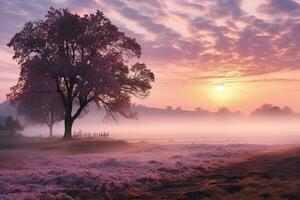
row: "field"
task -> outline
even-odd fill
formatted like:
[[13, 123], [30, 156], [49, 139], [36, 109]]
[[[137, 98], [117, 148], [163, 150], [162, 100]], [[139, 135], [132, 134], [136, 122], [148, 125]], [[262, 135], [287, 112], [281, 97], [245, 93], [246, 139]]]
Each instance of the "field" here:
[[[212, 181], [207, 185], [218, 187], [219, 181], [225, 181], [229, 177], [218, 175], [212, 175], [211, 173], [233, 163], [238, 163], [260, 153], [285, 147], [281, 146], [247, 145], [245, 144], [225, 145], [185, 144], [151, 144], [143, 142], [137, 143], [129, 143], [118, 140], [75, 140], [68, 142], [57, 141], [56, 139], [21, 138], [8, 141], [1, 141], [0, 162], [0, 199], [6, 200], [13, 199], [23, 200], [28, 199], [58, 200], [73, 199], [139, 199], [152, 198], [161, 199], [165, 191], [171, 196], [165, 199], [170, 199], [174, 191], [179, 191], [173, 187], [180, 187], [180, 194], [190, 193], [197, 197], [199, 187], [192, 186], [193, 191], [189, 191], [185, 184], [188, 180], [189, 184], [198, 184], [197, 181], [190, 182], [191, 178], [199, 177], [205, 181]], [[251, 184], [255, 180], [252, 176], [242, 184]], [[240, 177], [234, 174], [232, 181], [236, 184]], [[168, 189], [168, 185], [173, 186]]]
[[300, 199], [300, 173], [299, 169], [300, 161], [300, 150], [298, 148], [288, 150], [268, 153], [253, 157], [243, 162], [237, 163], [210, 171], [204, 174], [200, 174], [196, 176], [183, 181], [176, 182], [175, 184], [165, 185], [157, 187], [147, 188], [132, 188], [129, 192], [128, 199], [149, 199], [153, 200], [170, 199], [183, 199], [192, 200], [196, 199], [213, 200], [262, 200], [266, 199], [279, 200], [293, 200]]

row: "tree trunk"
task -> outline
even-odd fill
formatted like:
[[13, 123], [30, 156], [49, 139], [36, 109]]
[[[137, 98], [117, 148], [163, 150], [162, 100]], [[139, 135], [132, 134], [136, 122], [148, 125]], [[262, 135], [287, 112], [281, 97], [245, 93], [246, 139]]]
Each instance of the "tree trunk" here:
[[53, 125], [52, 123], [49, 127], [49, 136], [50, 138], [53, 137]]
[[71, 119], [67, 119], [66, 117], [65, 122], [65, 130], [64, 134], [63, 139], [67, 140], [72, 139], [72, 127], [73, 123]]
[[72, 139], [72, 127], [73, 123], [72, 116], [72, 102], [69, 98], [66, 108], [65, 118], [64, 120], [65, 126], [65, 130], [63, 138], [64, 140], [68, 140]]

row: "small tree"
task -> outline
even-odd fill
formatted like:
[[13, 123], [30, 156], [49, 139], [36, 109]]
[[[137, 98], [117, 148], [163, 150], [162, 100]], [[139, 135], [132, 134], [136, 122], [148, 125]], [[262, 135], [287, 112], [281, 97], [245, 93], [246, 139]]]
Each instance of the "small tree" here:
[[[49, 136], [52, 137], [53, 135], [53, 125], [57, 122], [63, 120], [64, 116], [64, 109], [58, 93], [57, 94], [56, 89], [55, 82], [47, 77], [41, 77], [37, 74], [31, 75], [32, 78], [28, 79], [18, 83], [22, 83], [22, 86], [17, 85], [11, 88], [12, 91], [8, 96], [9, 101], [14, 105], [16, 105], [18, 113], [26, 117], [26, 119], [34, 123], [39, 123], [46, 124], [49, 128]], [[22, 91], [17, 90], [22, 87]], [[27, 64], [33, 64], [32, 62]]]
[[48, 78], [54, 81], [62, 103], [64, 108], [64, 113], [65, 129], [64, 138], [68, 139], [72, 137], [72, 126], [74, 122], [92, 101], [105, 110], [108, 116], [115, 118], [115, 114], [118, 113], [126, 117], [132, 116], [129, 111], [131, 95], [141, 98], [147, 97], [151, 88], [151, 82], [154, 81], [154, 74], [142, 63], [138, 63], [128, 66], [129, 59], [134, 57], [139, 58], [141, 54], [141, 46], [132, 38], [126, 37], [124, 33], [119, 31], [103, 13], [98, 11], [94, 14], [80, 16], [65, 9], [64, 10], [51, 8], [46, 16], [45, 20], [26, 23], [24, 28], [12, 38], [8, 45], [14, 49], [15, 53], [13, 58], [18, 60], [21, 68], [19, 81], [12, 91], [12, 96], [18, 93], [23, 93], [24, 82], [37, 74], [40, 77]]
[[216, 114], [222, 116], [226, 116], [231, 114], [231, 111], [226, 107], [223, 107], [219, 108]]
[[49, 137], [53, 137], [53, 127], [55, 123], [60, 121], [63, 120], [64, 116], [64, 111], [62, 106], [59, 105], [61, 105], [61, 101], [57, 98], [52, 96], [48, 97], [46, 97], [50, 95], [29, 95], [24, 101], [19, 103], [17, 108], [19, 113], [19, 114], [23, 115], [30, 121], [34, 123], [38, 123], [45, 124], [49, 129]]
[[171, 106], [167, 106], [166, 109], [168, 111], [173, 111], [173, 108]]
[[9, 116], [5, 118], [4, 126], [3, 126], [5, 130], [9, 132], [11, 136], [17, 135], [18, 131], [22, 131], [24, 128], [17, 119], [13, 119], [13, 117]]
[[203, 110], [200, 106], [195, 108], [195, 112], [202, 112]]
[[177, 107], [174, 111], [178, 112], [182, 112], [184, 110], [180, 107]]

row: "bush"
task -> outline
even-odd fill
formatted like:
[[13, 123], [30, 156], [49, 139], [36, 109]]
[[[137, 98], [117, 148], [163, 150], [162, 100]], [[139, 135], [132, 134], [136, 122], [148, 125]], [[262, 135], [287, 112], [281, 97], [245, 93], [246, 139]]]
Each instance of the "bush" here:
[[4, 123], [2, 124], [0, 124], [0, 131], [5, 132], [6, 132], [10, 135], [16, 135], [18, 132], [23, 130], [24, 128], [20, 123], [18, 119], [13, 119], [13, 117], [9, 116], [8, 116], [4, 119]]

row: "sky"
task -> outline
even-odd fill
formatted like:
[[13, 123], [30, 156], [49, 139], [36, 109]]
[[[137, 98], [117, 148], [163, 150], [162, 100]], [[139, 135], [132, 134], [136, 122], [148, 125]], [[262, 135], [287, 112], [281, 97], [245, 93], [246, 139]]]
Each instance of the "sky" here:
[[150, 96], [143, 100], [134, 100], [135, 102], [154, 107], [179, 106], [185, 109], [193, 109], [199, 106], [206, 109], [215, 110], [220, 107], [226, 106], [232, 110], [240, 110], [244, 112], [250, 112], [264, 103], [271, 103], [281, 106], [288, 105], [296, 111], [300, 112], [300, 70], [300, 0], [88, 0], [0, 0], [0, 101], [4, 101], [10, 87], [16, 83], [19, 71], [17, 63], [12, 60], [13, 52], [6, 45], [14, 34], [22, 29], [26, 21], [38, 20], [43, 18], [50, 6], [57, 8], [66, 8], [81, 15], [101, 10], [116, 25], [129, 36], [135, 37], [142, 47], [142, 53], [141, 61], [146, 63], [155, 74], [156, 78]]

